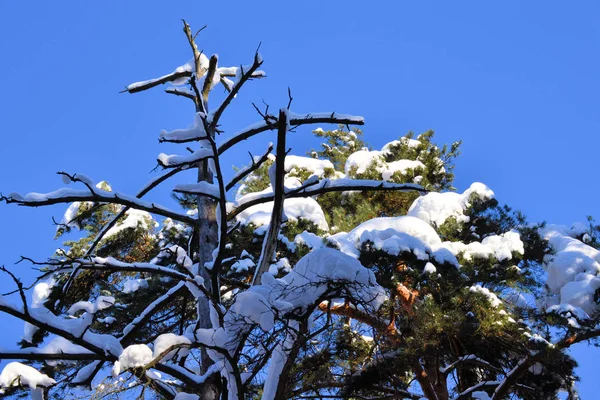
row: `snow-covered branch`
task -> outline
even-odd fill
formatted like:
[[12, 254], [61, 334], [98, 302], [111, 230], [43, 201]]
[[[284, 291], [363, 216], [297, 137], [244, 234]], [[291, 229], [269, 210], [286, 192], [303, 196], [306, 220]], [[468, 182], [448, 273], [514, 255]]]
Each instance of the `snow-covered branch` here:
[[[140, 199], [163, 182], [180, 172], [184, 170], [181, 166], [167, 171], [156, 178], [153, 179], [140, 189], [136, 195], [136, 198]], [[114, 217], [107, 223], [97, 235], [86, 252], [85, 256], [88, 256], [92, 254], [99, 243], [106, 234], [121, 218], [125, 216], [130, 207], [126, 206]]]
[[100, 257], [92, 257], [89, 259], [78, 259], [59, 261], [52, 259], [44, 263], [34, 262], [38, 265], [46, 265], [52, 267], [54, 272], [58, 272], [64, 270], [71, 270], [75, 264], [79, 269], [102, 270], [116, 272], [144, 272], [167, 276], [177, 280], [181, 280], [185, 281], [191, 279], [188, 275], [179, 272], [173, 269], [149, 263], [128, 263], [117, 260], [111, 257], [104, 258]]
[[[309, 124], [326, 123], [331, 124], [354, 125], [364, 125], [364, 117], [336, 113], [334, 112], [316, 113], [300, 114], [288, 112], [290, 127], [294, 127]], [[257, 134], [270, 130], [275, 130], [278, 126], [277, 119], [274, 115], [267, 114], [264, 121], [250, 126], [237, 133], [219, 146], [218, 153], [220, 155], [236, 144], [248, 139]]]
[[218, 201], [220, 197], [219, 189], [218, 185], [202, 181], [194, 184], [180, 184], [176, 185], [173, 191], [178, 193], [182, 193], [196, 195], [200, 195], [208, 197]]
[[7, 204], [14, 203], [21, 206], [34, 207], [65, 203], [69, 203], [79, 201], [88, 201], [114, 204], [118, 204], [170, 218], [191, 225], [196, 223], [195, 219], [183, 214], [178, 213], [160, 205], [144, 201], [134, 197], [115, 192], [109, 192], [102, 190], [76, 190], [67, 188], [63, 188], [46, 194], [33, 193], [29, 193], [23, 196], [17, 193], [12, 193], [7, 196], [0, 196], [0, 201], [5, 201]]
[[70, 326], [63, 320], [44, 309], [31, 309], [26, 314], [22, 308], [9, 304], [0, 297], [0, 311], [15, 317], [34, 326], [62, 337], [98, 355], [104, 355], [110, 353], [110, 345], [115, 343], [105, 343], [105, 347], [100, 340], [100, 336], [109, 337], [108, 335], [98, 335], [85, 330], [81, 336], [81, 332], [75, 332], [75, 328], [79, 329], [81, 324], [77, 324], [77, 327]]
[[[286, 198], [308, 197], [331, 192], [356, 191], [400, 191], [402, 192], [415, 191], [422, 193], [428, 192], [422, 186], [415, 184], [401, 184], [383, 181], [371, 180], [335, 179], [327, 179], [318, 180], [309, 180], [302, 186], [292, 189], [287, 189], [285, 193]], [[252, 193], [242, 197], [228, 215], [228, 219], [230, 220], [245, 210], [255, 205], [273, 201], [275, 197], [273, 193], [266, 193], [256, 194]]]
[[203, 160], [210, 158], [214, 158], [214, 154], [212, 150], [204, 147], [202, 147], [190, 154], [178, 155], [168, 155], [164, 153], [159, 154], [157, 160], [160, 165], [164, 168], [189, 167], [194, 165]]

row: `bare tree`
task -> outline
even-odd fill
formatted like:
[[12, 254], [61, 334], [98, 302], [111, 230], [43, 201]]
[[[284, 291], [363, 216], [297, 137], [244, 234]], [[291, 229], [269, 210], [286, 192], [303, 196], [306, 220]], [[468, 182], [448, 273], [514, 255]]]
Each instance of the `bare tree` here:
[[[41, 353], [34, 349], [1, 353], [0, 357], [42, 361], [55, 360], [87, 361], [87, 365], [69, 378], [71, 384], [89, 384], [105, 363], [115, 363], [115, 375], [125, 369], [166, 398], [173, 398], [180, 391], [199, 394], [202, 399], [245, 398], [248, 384], [267, 367], [264, 397], [281, 398], [287, 396], [286, 378], [300, 347], [311, 335], [308, 325], [309, 317], [324, 300], [342, 295], [357, 305], [373, 308], [381, 300], [375, 282], [358, 262], [333, 249], [312, 253], [303, 261], [305, 274], [285, 287], [264, 275], [273, 259], [283, 218], [283, 204], [285, 199], [352, 190], [425, 191], [419, 185], [363, 180], [313, 180], [300, 187], [289, 189], [283, 183], [287, 133], [297, 127], [313, 124], [363, 125], [363, 118], [334, 112], [297, 114], [290, 110], [292, 100], [276, 114], [258, 110], [261, 121], [223, 141], [217, 139], [222, 130], [219, 120], [246, 82], [265, 76], [262, 57], [257, 51], [250, 66], [219, 67], [217, 54], [208, 58], [200, 52], [190, 27], [184, 20], [184, 32], [193, 53], [193, 60], [164, 77], [129, 85], [125, 92], [136, 93], [167, 83], [186, 79], [188, 87], [169, 88], [165, 92], [192, 100], [196, 114], [195, 127], [161, 134], [160, 142], [196, 144], [197, 148], [184, 155], [159, 155], [157, 162], [166, 171], [133, 196], [99, 189], [86, 175], [60, 172], [64, 181], [82, 184], [81, 190], [63, 188], [51, 193], [1, 196], [5, 202], [30, 207], [77, 202], [90, 202], [96, 205], [113, 204], [123, 206], [116, 216], [102, 229], [83, 257], [73, 258], [68, 255], [43, 262], [30, 261], [43, 267], [45, 272], [39, 280], [56, 275], [64, 276], [59, 302], [63, 300], [78, 273], [86, 270], [101, 271], [106, 274], [136, 272], [168, 277], [173, 285], [127, 324], [120, 335], [98, 334], [90, 328], [95, 319], [94, 312], [103, 307], [99, 302], [103, 300], [110, 304], [113, 300], [105, 298], [82, 306], [86, 311], [80, 318], [68, 319], [40, 305], [28, 305], [21, 282], [15, 278], [22, 301], [21, 306], [0, 302], [0, 310], [70, 342], [70, 350], [53, 353]], [[196, 243], [190, 245], [186, 256], [194, 266], [182, 272], [153, 263], [126, 263], [110, 258], [97, 257], [94, 252], [103, 237], [130, 209], [141, 210], [185, 224], [193, 229]], [[233, 218], [248, 207], [273, 201], [272, 216], [252, 284], [243, 285], [235, 300], [225, 308], [220, 291], [225, 249]], [[220, 162], [223, 153], [253, 136], [266, 131], [277, 131], [275, 171], [272, 193], [254, 197], [228, 208], [227, 193], [241, 180], [264, 162], [272, 145], [261, 159], [251, 161], [253, 165], [226, 183]], [[192, 331], [192, 340], [181, 338], [158, 354], [148, 353], [147, 345], [138, 343], [136, 333], [143, 329], [152, 316], [186, 290], [195, 298], [196, 318]], [[190, 169], [197, 169], [197, 183], [177, 185], [173, 192], [197, 196], [197, 213], [194, 217], [142, 199], [146, 194], [178, 173]], [[350, 264], [362, 276], [363, 282], [337, 277], [335, 271], [320, 270], [322, 261]], [[173, 358], [172, 353], [181, 350], [200, 352], [199, 368], [196, 372], [184, 366], [186, 357]], [[209, 109], [209, 93], [220, 82], [228, 93], [215, 109]], [[256, 344], [257, 329], [269, 334], [262, 351], [251, 350]], [[17, 372], [14, 377], [24, 383], [42, 375]], [[160, 379], [149, 373], [150, 368], [169, 375], [176, 380]], [[47, 377], [38, 385], [48, 387], [56, 382]], [[239, 365], [248, 365], [243, 372]]]

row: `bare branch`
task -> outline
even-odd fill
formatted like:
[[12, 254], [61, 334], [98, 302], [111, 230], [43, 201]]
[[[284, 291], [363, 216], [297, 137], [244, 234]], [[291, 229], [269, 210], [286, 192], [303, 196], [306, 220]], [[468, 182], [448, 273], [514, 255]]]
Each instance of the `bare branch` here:
[[289, 88], [288, 86], [288, 95], [289, 99], [287, 107], [288, 111], [290, 109], [293, 99], [291, 92], [290, 86]]
[[266, 152], [259, 158], [261, 159], [255, 160], [251, 155], [251, 160], [252, 164], [248, 167], [241, 170], [234, 177], [226, 186], [226, 191], [230, 190], [239, 182], [254, 171], [258, 169], [265, 162], [269, 159], [269, 155], [273, 149], [273, 144], [271, 143], [268, 148]]
[[205, 78], [201, 94], [202, 94], [202, 99], [204, 103], [204, 109], [208, 111], [208, 99], [210, 91], [212, 88], [212, 82], [214, 78], [216, 71], [218, 67], [218, 57], [216, 54], [211, 56], [209, 63], [209, 66], [207, 74]]
[[189, 93], [189, 91], [176, 88], [169, 88], [165, 90], [166, 93], [187, 98], [193, 101], [195, 105], [196, 107], [197, 105], [197, 101], [196, 96], [192, 95], [194, 94]]
[[28, 310], [26, 297], [23, 289], [23, 285], [20, 279], [16, 278], [16, 276], [6, 268], [4, 266], [0, 266], [0, 271], [2, 271], [9, 275], [13, 281], [14, 281], [17, 286], [18, 290], [23, 306], [24, 312], [25, 314], [29, 314]]
[[180, 282], [172, 287], [164, 294], [148, 305], [144, 311], [140, 314], [123, 329], [123, 335], [120, 339], [121, 344], [126, 346], [126, 345], [130, 344], [140, 328], [151, 318], [154, 313], [168, 303], [172, 301], [172, 299], [181, 293], [185, 288], [185, 282]]
[[242, 71], [242, 75], [239, 81], [235, 83], [233, 87], [225, 99], [217, 109], [214, 114], [212, 120], [211, 125], [213, 128], [217, 126], [220, 118], [222, 114], [225, 110], [229, 104], [237, 94], [246, 81], [250, 79], [257, 70], [263, 63], [262, 58], [258, 52], [256, 52], [254, 57], [254, 61], [251, 67], [246, 71]]
[[184, 25], [183, 29], [186, 36], [189, 44], [192, 50], [194, 62], [195, 70], [194, 69], [195, 74], [198, 79], [204, 75], [206, 71], [201, 64], [201, 53], [198, 48], [195, 42], [195, 37], [204, 27], [199, 30], [196, 35], [192, 35], [190, 26], [188, 24], [183, 18], [182, 20]]
[[203, 31], [206, 27], [207, 29], [207, 25], [204, 25], [204, 26], [197, 30], [193, 37], [194, 42], [199, 33]]
[[284, 177], [285, 177], [286, 139], [288, 126], [287, 113], [287, 109], [281, 109], [279, 113], [279, 124], [275, 168], [275, 180], [273, 188], [274, 192], [274, 203], [268, 231], [264, 239], [262, 249], [255, 274], [253, 280], [253, 285], [260, 284], [262, 275], [268, 270], [276, 249], [277, 239], [281, 226], [283, 214], [283, 205], [285, 197]]

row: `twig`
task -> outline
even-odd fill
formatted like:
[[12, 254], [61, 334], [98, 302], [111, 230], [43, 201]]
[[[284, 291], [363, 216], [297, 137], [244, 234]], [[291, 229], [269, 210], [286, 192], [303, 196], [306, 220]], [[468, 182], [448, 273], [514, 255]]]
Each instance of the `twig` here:
[[259, 168], [265, 162], [269, 159], [269, 155], [273, 149], [273, 144], [270, 144], [267, 150], [261, 157], [259, 160], [255, 161], [251, 154], [252, 165], [242, 171], [233, 178], [226, 186], [226, 192], [233, 188], [236, 184], [242, 180], [251, 173]]

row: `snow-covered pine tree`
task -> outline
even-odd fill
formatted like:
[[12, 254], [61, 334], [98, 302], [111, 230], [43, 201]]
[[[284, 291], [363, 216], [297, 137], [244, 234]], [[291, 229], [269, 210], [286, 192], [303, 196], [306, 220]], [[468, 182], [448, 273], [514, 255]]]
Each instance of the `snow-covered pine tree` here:
[[[45, 262], [30, 260], [43, 270], [28, 303], [24, 287], [14, 275], [21, 305], [0, 298], [0, 310], [26, 321], [23, 349], [0, 353], [0, 358], [26, 360], [7, 364], [0, 376], [0, 386], [7, 393], [30, 387], [32, 397], [62, 397], [92, 383], [98, 396], [150, 389], [160, 398], [266, 398], [367, 398], [450, 399], [555, 398], [561, 389], [574, 399], [575, 363], [564, 351], [573, 344], [598, 337], [598, 228], [592, 224], [567, 227], [528, 224], [523, 216], [498, 203], [491, 189], [477, 182], [461, 193], [451, 192], [453, 161], [458, 154], [459, 142], [439, 148], [432, 142], [433, 132], [401, 137], [378, 150], [368, 149], [359, 130], [345, 127], [362, 124], [362, 118], [331, 113], [295, 114], [286, 107], [275, 114], [259, 110], [262, 121], [222, 141], [220, 118], [246, 81], [264, 76], [258, 52], [251, 66], [225, 69], [198, 51], [191, 29], [183, 25], [194, 59], [164, 77], [127, 86], [130, 94], [170, 82], [167, 92], [193, 101], [196, 119], [192, 128], [160, 133], [160, 141], [192, 145], [191, 154], [157, 157], [165, 172], [131, 197], [115, 191], [105, 182], [96, 184], [84, 175], [61, 173], [65, 183], [80, 183], [84, 189], [60, 189], [54, 193], [3, 196], [5, 202], [28, 206], [70, 203], [56, 234], [78, 229], [85, 234]], [[245, 139], [269, 130], [277, 131], [277, 143], [226, 182], [218, 157]], [[289, 156], [284, 142], [289, 129], [307, 124], [343, 124], [333, 131], [313, 130], [327, 142], [309, 157]], [[174, 187], [184, 211], [176, 211], [142, 200], [147, 193], [177, 173], [196, 168], [197, 182]], [[229, 92], [214, 110], [208, 107], [209, 93], [220, 82]]]

